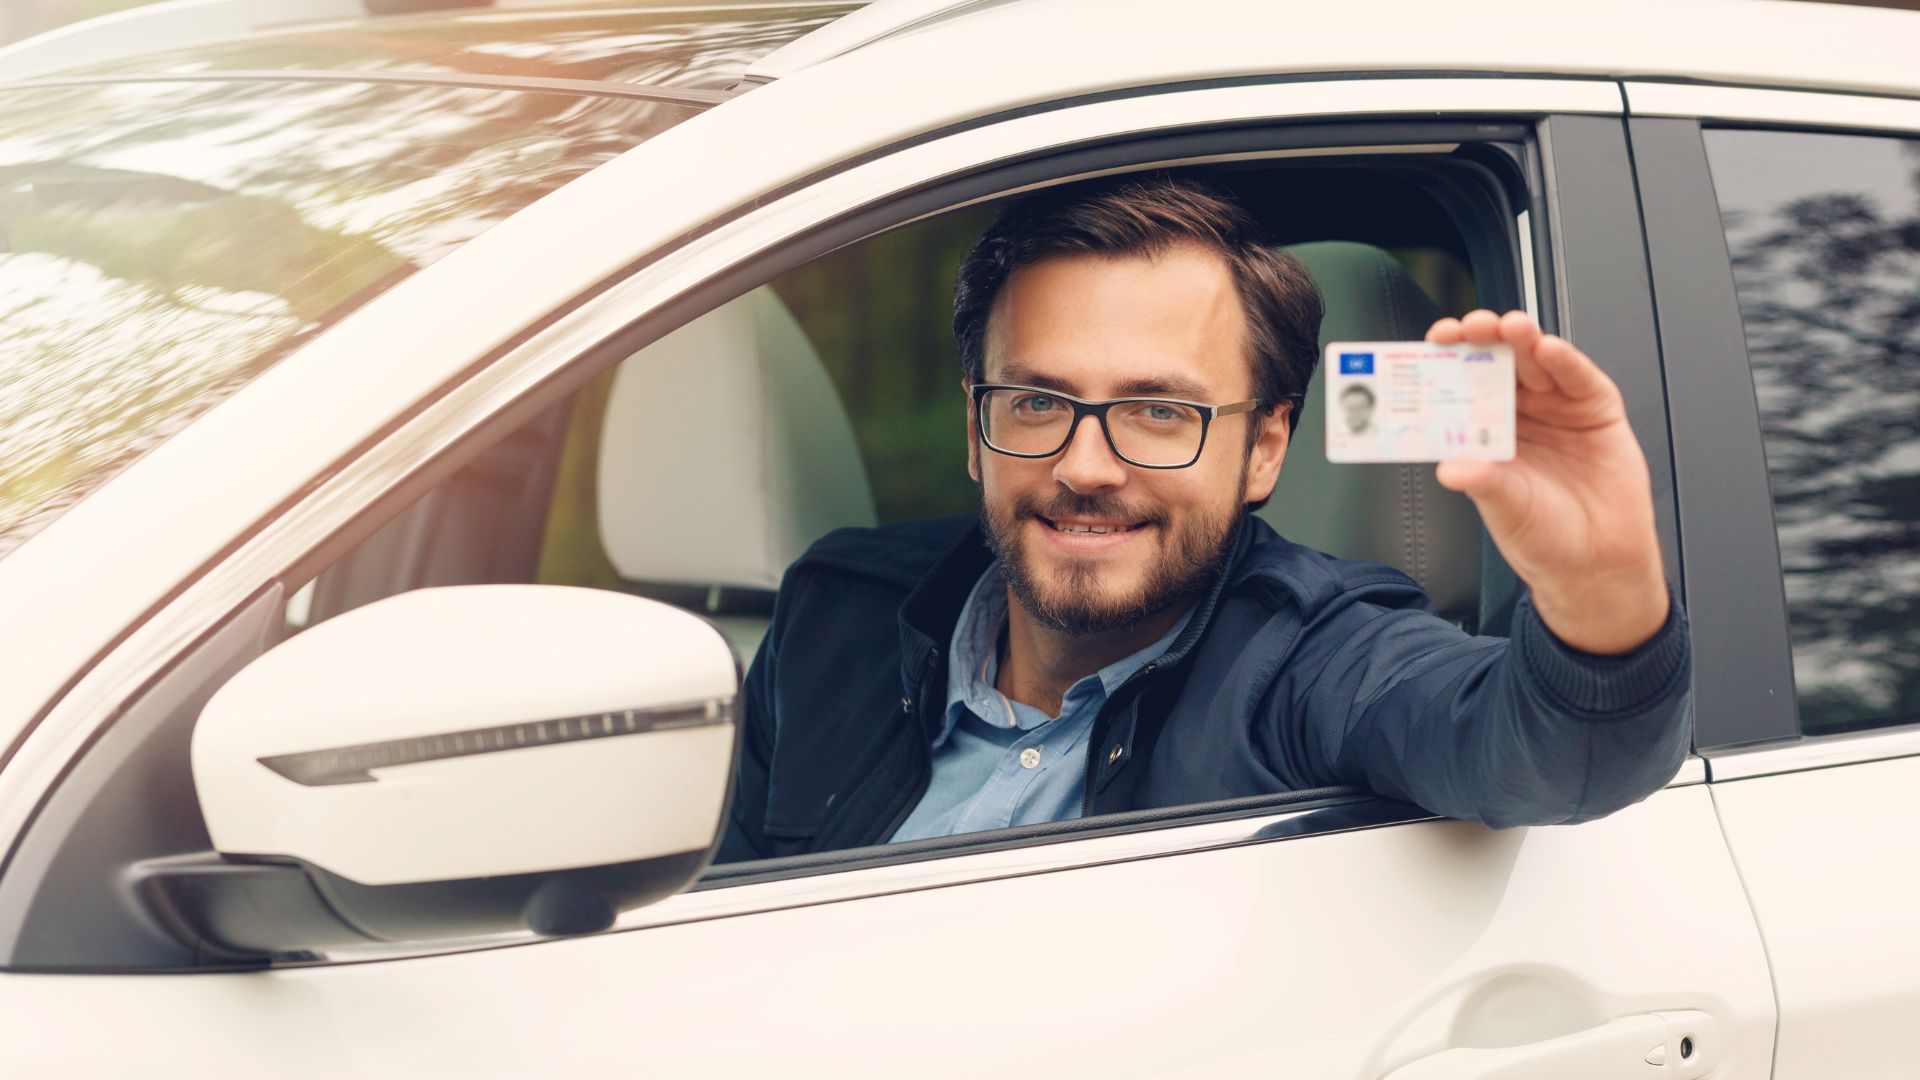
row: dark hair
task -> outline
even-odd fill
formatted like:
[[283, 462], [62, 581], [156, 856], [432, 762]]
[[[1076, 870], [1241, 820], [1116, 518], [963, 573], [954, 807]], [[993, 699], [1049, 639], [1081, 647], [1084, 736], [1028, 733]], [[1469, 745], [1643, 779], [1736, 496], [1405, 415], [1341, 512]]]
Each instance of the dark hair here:
[[[1008, 206], [977, 242], [961, 266], [956, 279], [953, 330], [963, 372], [971, 382], [984, 381], [984, 353], [989, 315], [998, 294], [1015, 269], [1058, 255], [1083, 254], [1154, 256], [1180, 241], [1197, 242], [1219, 253], [1228, 263], [1245, 311], [1254, 390], [1264, 413], [1290, 402], [1289, 430], [1297, 425], [1306, 389], [1318, 358], [1318, 336], [1323, 310], [1321, 295], [1301, 262], [1270, 242], [1252, 215], [1227, 192], [1205, 181], [1158, 172], [1068, 184], [1029, 196]], [[1249, 446], [1259, 427], [1249, 424]]]
[[1369, 405], [1376, 404], [1377, 400], [1373, 391], [1363, 383], [1351, 383], [1341, 392], [1340, 397], [1343, 401], [1348, 396], [1356, 393], [1363, 395], [1367, 398]]

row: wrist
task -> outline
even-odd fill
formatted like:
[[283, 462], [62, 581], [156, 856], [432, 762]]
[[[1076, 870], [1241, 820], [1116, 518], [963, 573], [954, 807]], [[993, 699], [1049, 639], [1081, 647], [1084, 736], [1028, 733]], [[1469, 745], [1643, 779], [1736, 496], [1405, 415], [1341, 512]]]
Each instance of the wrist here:
[[1536, 614], [1557, 640], [1569, 648], [1596, 656], [1619, 656], [1633, 651], [1657, 635], [1669, 620], [1672, 603], [1665, 577], [1658, 564], [1618, 574], [1588, 576], [1566, 588], [1544, 588], [1530, 585], [1532, 604]]
[[1588, 719], [1607, 719], [1644, 711], [1649, 703], [1686, 688], [1690, 654], [1684, 610], [1675, 597], [1669, 605], [1667, 619], [1650, 639], [1625, 655], [1596, 655], [1569, 646], [1543, 623], [1528, 594], [1520, 600], [1513, 631], [1513, 647], [1538, 686], [1558, 704]]

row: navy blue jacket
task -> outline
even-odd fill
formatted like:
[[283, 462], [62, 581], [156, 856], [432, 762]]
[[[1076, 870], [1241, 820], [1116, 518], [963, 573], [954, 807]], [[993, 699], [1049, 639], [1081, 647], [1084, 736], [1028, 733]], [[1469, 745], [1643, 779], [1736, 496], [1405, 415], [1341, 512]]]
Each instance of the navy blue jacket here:
[[[1644, 798], [1671, 779], [1688, 750], [1690, 659], [1684, 616], [1677, 602], [1660, 633], [1626, 657], [1601, 657], [1574, 651], [1558, 641], [1522, 598], [1510, 638], [1472, 637], [1433, 614], [1428, 597], [1406, 576], [1384, 565], [1340, 560], [1287, 541], [1254, 516], [1243, 515], [1229, 564], [1172, 647], [1116, 690], [1094, 722], [1082, 810], [1089, 815], [1337, 785], [1354, 785], [1447, 816], [1505, 826], [1575, 822], [1599, 817]], [[720, 862], [878, 844], [890, 836], [929, 787], [933, 739], [945, 701], [949, 640], [967, 594], [991, 559], [974, 517], [830, 533], [785, 574], [770, 627], [747, 676], [738, 782]]]

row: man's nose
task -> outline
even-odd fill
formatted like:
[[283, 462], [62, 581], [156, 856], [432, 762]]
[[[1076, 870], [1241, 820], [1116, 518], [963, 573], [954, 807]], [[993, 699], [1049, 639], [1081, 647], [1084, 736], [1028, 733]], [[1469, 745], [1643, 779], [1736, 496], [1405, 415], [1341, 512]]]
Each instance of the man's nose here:
[[1126, 465], [1114, 455], [1096, 416], [1085, 416], [1080, 421], [1073, 435], [1062, 452], [1053, 471], [1054, 479], [1073, 491], [1082, 494], [1123, 485], [1127, 478]]

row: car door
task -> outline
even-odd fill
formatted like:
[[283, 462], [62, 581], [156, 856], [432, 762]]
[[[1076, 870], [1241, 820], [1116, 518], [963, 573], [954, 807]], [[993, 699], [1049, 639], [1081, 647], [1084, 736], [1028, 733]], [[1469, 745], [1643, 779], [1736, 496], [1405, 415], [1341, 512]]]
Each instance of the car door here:
[[[267, 970], [217, 973], [9, 972], [0, 977], [10, 1064], [84, 1074], [239, 1071], [270, 1059], [279, 1073], [545, 1075], [648, 1068], [667, 1075], [1063, 1073], [1141, 1077], [1265, 1073], [1311, 1076], [1585, 1075], [1767, 1077], [1773, 1038], [1773, 999], [1759, 937], [1697, 762], [1665, 790], [1614, 817], [1577, 827], [1491, 831], [1345, 792], [1138, 815], [905, 855], [875, 849], [802, 864], [767, 863], [634, 913], [605, 934], [559, 941], [398, 942], [357, 952], [287, 957]], [[1455, 125], [1454, 141], [1495, 120], [1513, 128], [1527, 183], [1520, 279], [1541, 313], [1604, 362], [1623, 386], [1657, 476], [1666, 543], [1676, 546], [1654, 325], [1617, 86], [1605, 81], [1429, 78], [1271, 82], [1187, 89], [1033, 111], [869, 155], [752, 206], [727, 199], [771, 180], [723, 173], [672, 206], [723, 205], [712, 226], [518, 340], [493, 362], [407, 419], [243, 541], [127, 645], [177, 677], [173, 683], [121, 655], [90, 671], [43, 723], [67, 724], [75, 757], [40, 785], [44, 808], [78, 785], [80, 744], [107, 745], [111, 716], [136, 713], [143, 684], [190, 702], [258, 646], [282, 591], [393, 512], [403, 493], [609, 363], [807, 256], [904, 220], [1062, 177], [1229, 155], [1340, 155], [1428, 145], [1436, 129], [1406, 127], [1407, 113]], [[825, 77], [757, 92], [646, 145], [508, 224], [520, 225], [406, 295], [458, 291], [512, 259], [551, 258], [616, 207], [630, 180], [684, 169], [691, 151], [777, 144], [848, 89]], [[338, 348], [403, 324], [406, 312], [382, 298]], [[630, 247], [685, 231], [661, 218], [625, 239]], [[256, 394], [251, 423], [270, 424], [288, 397]], [[586, 241], [591, 258], [613, 263], [614, 240]], [[894, 61], [909, 66], [927, 45], [907, 40]]]
[[1919, 863], [1904, 834], [1920, 813], [1915, 670], [1916, 550], [1913, 528], [1920, 334], [1913, 314], [1920, 271], [1920, 106], [1910, 101], [1815, 93], [1631, 84], [1628, 89], [1669, 376], [1682, 523], [1687, 535], [1712, 538], [1687, 552], [1697, 643], [1697, 736], [1711, 773], [1711, 789], [1767, 945], [1781, 1006], [1776, 1077], [1909, 1076], [1920, 1044], [1905, 1021], [1920, 1000], [1920, 941], [1907, 900]]

